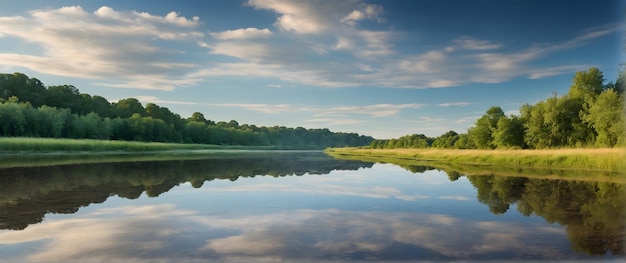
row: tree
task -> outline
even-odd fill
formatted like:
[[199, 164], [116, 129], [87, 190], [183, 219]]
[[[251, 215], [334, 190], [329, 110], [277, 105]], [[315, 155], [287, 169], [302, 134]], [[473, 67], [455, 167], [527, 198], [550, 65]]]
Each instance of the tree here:
[[505, 117], [503, 110], [500, 107], [494, 106], [487, 110], [486, 114], [485, 114], [475, 122], [475, 126], [468, 130], [468, 135], [472, 142], [477, 148], [484, 149], [490, 149], [494, 148], [492, 132], [497, 129], [497, 124], [500, 118]]
[[597, 133], [596, 144], [597, 146], [610, 147], [623, 143], [624, 137], [624, 99], [614, 89], [607, 89], [598, 96], [596, 101], [589, 107], [588, 111], [582, 117], [584, 122]]
[[524, 139], [523, 141], [524, 131], [523, 123], [519, 117], [514, 115], [507, 118], [501, 118], [498, 123], [497, 129], [494, 133], [494, 142], [497, 147], [503, 147], [508, 148], [512, 147], [519, 148], [525, 148]]
[[24, 74], [20, 73], [15, 73], [11, 74], [0, 74], [0, 99], [6, 100], [12, 96], [18, 97], [20, 101], [28, 102], [35, 107], [38, 107], [44, 104], [45, 93], [45, 88], [42, 82], [35, 78], [30, 78]]
[[514, 115], [510, 117], [503, 117], [498, 120], [497, 127], [492, 133], [493, 137], [493, 144], [498, 148], [524, 148], [524, 128], [521, 119]]
[[455, 144], [459, 139], [459, 134], [454, 131], [448, 131], [434, 140], [432, 144], [432, 147], [439, 148], [453, 148]]
[[71, 85], [60, 85], [56, 86], [50, 86], [46, 89], [45, 96], [46, 96], [45, 105], [58, 108], [65, 108], [69, 110], [74, 113], [79, 113], [81, 108], [81, 98], [79, 90], [75, 87]]
[[127, 118], [131, 117], [135, 113], [140, 115], [141, 116], [147, 116], [146, 110], [138, 100], [134, 98], [128, 98], [120, 100], [116, 103], [114, 103], [117, 115], [118, 116], [122, 118]]
[[586, 71], [580, 71], [576, 72], [574, 77], [572, 81], [572, 85], [569, 90], [568, 95], [573, 98], [584, 98], [588, 96], [596, 96], [600, 94], [604, 89], [604, 78], [602, 73], [599, 69], [595, 67], [591, 67]]
[[187, 119], [190, 121], [201, 122], [206, 124], [209, 125], [215, 125], [215, 122], [208, 120], [205, 118], [204, 114], [203, 114], [199, 112], [194, 112], [190, 118]]
[[0, 104], [0, 135], [5, 136], [23, 136], [25, 129], [26, 120], [22, 108], [17, 103], [13, 102], [9, 102]]

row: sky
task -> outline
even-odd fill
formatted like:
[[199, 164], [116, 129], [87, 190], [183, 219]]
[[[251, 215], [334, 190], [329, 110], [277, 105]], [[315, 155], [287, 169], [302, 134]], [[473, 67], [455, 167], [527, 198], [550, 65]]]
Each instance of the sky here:
[[607, 81], [615, 81], [624, 58], [623, 47], [625, 1], [611, 0], [548, 1], [494, 0], [256, 0], [120, 1], [42, 0], [20, 1], [0, 0], [0, 73], [20, 72], [40, 80], [46, 85], [74, 85], [83, 93], [102, 96], [113, 102], [126, 98], [137, 98], [144, 104], [152, 102], [186, 118], [196, 111], [217, 122], [235, 120], [242, 124], [329, 129], [336, 132], [353, 132], [379, 139], [395, 138], [410, 134], [424, 134], [435, 137], [451, 130], [463, 133], [492, 106], [499, 106], [508, 114], [518, 114], [520, 106], [567, 93], [575, 72], [598, 66]]

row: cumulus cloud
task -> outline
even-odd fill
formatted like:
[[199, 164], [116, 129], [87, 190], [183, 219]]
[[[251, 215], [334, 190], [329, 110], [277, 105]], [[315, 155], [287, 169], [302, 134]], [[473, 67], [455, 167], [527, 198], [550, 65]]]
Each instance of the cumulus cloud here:
[[[91, 79], [93, 84], [109, 87], [172, 90], [181, 87], [197, 85], [210, 78], [229, 77], [263, 78], [274, 82], [336, 88], [343, 87], [445, 88], [470, 83], [498, 83], [521, 77], [535, 79], [564, 74], [587, 67], [587, 64], [539, 66], [534, 62], [557, 52], [574, 48], [617, 31], [621, 26], [613, 25], [593, 28], [558, 43], [537, 43], [531, 46], [512, 49], [503, 43], [467, 36], [451, 39], [440, 48], [416, 47], [415, 51], [407, 52], [399, 49], [394, 44], [402, 41], [406, 36], [391, 29], [369, 30], [358, 27], [364, 21], [384, 23], [384, 11], [381, 6], [369, 4], [362, 0], [248, 0], [244, 8], [268, 10], [278, 15], [274, 25], [276, 29], [249, 27], [214, 32], [199, 29], [202, 24], [199, 17], [188, 18], [175, 11], [160, 15], [137, 11], [119, 11], [105, 5], [91, 12], [77, 6], [46, 10], [33, 10], [25, 16], [12, 16], [0, 17], [0, 37], [13, 37], [40, 48], [40, 52], [35, 54], [0, 52], [4, 67], [13, 68], [25, 68], [47, 74]], [[380, 117], [394, 112], [381, 110]]]
[[221, 40], [236, 40], [256, 38], [263, 37], [267, 37], [272, 34], [270, 30], [266, 28], [265, 29], [249, 28], [244, 29], [228, 30], [223, 32], [213, 33], [210, 34], [213, 38]]
[[333, 30], [337, 27], [338, 23], [345, 23], [353, 26], [356, 21], [367, 19], [382, 21], [379, 16], [383, 13], [382, 6], [370, 4], [365, 4], [358, 0], [318, 0], [308, 1], [286, 0], [249, 0], [246, 4], [258, 9], [263, 9], [275, 11], [279, 16], [275, 23], [277, 27], [283, 30], [306, 34], [320, 33]]
[[370, 4], [365, 4], [361, 10], [354, 10], [340, 20], [340, 21], [349, 25], [354, 26], [357, 21], [367, 19], [382, 21], [380, 16], [383, 12], [382, 6]]
[[121, 80], [117, 83], [109, 83], [107, 86], [170, 90], [180, 86], [197, 84], [198, 79], [184, 79], [179, 76], [189, 69], [195, 67], [194, 63], [179, 58], [182, 51], [164, 48], [153, 43], [155, 38], [165, 41], [189, 41], [205, 36], [195, 28], [199, 25], [199, 17], [188, 19], [174, 12], [161, 16], [136, 12], [121, 12], [106, 6], [101, 7], [93, 12], [88, 12], [78, 5], [56, 9], [31, 11], [28, 16], [0, 17], [0, 31], [4, 35], [18, 38], [25, 42], [36, 44], [41, 47], [42, 52], [38, 54], [30, 54], [0, 53], [0, 58], [5, 65], [29, 68], [43, 73], [73, 77], [108, 80], [113, 76]]

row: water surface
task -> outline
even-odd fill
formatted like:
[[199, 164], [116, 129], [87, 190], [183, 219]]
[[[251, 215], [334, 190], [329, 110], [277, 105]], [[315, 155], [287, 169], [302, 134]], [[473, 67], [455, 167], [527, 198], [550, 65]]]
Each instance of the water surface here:
[[321, 153], [309, 152], [236, 152], [228, 154], [210, 154], [188, 158], [149, 160], [96, 162], [56, 165], [41, 164], [30, 167], [4, 165], [0, 172], [0, 262], [320, 262], [369, 261], [373, 262], [416, 261], [553, 260], [624, 260], [626, 186], [619, 183], [486, 175], [466, 176], [424, 166], [416, 166], [407, 169], [391, 164], [333, 159]]

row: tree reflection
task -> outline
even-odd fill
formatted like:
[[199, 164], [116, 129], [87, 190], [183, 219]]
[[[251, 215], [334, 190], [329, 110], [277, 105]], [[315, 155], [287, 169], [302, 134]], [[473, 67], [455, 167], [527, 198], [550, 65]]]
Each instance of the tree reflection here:
[[[624, 255], [626, 243], [626, 186], [622, 175], [573, 171], [561, 171], [541, 170], [523, 171], [518, 168], [472, 166], [468, 165], [436, 163], [397, 159], [384, 159], [384, 162], [392, 163], [414, 173], [420, 173], [435, 169], [445, 171], [450, 181], [456, 181], [464, 175], [476, 189], [478, 201], [488, 206], [490, 212], [497, 215], [506, 213], [514, 204], [520, 214], [527, 216], [534, 215], [540, 216], [550, 223], [557, 223], [565, 227], [573, 250], [591, 255], [604, 255], [609, 252], [615, 255]], [[360, 157], [352, 159], [372, 161], [382, 161], [375, 158]], [[526, 174], [530, 176], [511, 176], [511, 174]], [[563, 179], [553, 179], [558, 177]]]
[[267, 175], [277, 177], [310, 174], [327, 174], [334, 170], [355, 170], [365, 167], [371, 167], [374, 163], [355, 161], [337, 160], [320, 153], [299, 153], [243, 154], [229, 156], [219, 156], [208, 159], [133, 162], [100, 163], [0, 169], [0, 229], [22, 230], [31, 224], [40, 223], [47, 213], [75, 213], [79, 208], [94, 203], [103, 203], [108, 197], [116, 195], [124, 198], [135, 199], [145, 192], [148, 197], [156, 197], [183, 183], [190, 182], [194, 188], [199, 188], [207, 181], [218, 179], [236, 180], [243, 177], [263, 176]]
[[557, 223], [566, 227], [569, 238], [575, 251], [582, 252], [592, 255], [603, 255], [609, 252], [615, 255], [624, 255], [624, 241], [626, 237], [626, 211], [623, 206], [626, 202], [626, 189], [623, 184], [619, 184], [607, 182], [590, 182], [513, 177], [489, 175], [474, 175], [467, 178], [477, 190], [477, 197], [479, 201], [487, 205], [492, 213], [497, 214], [505, 213], [511, 205], [516, 204], [519, 212], [524, 215], [537, 215], [542, 217], [550, 223]]

